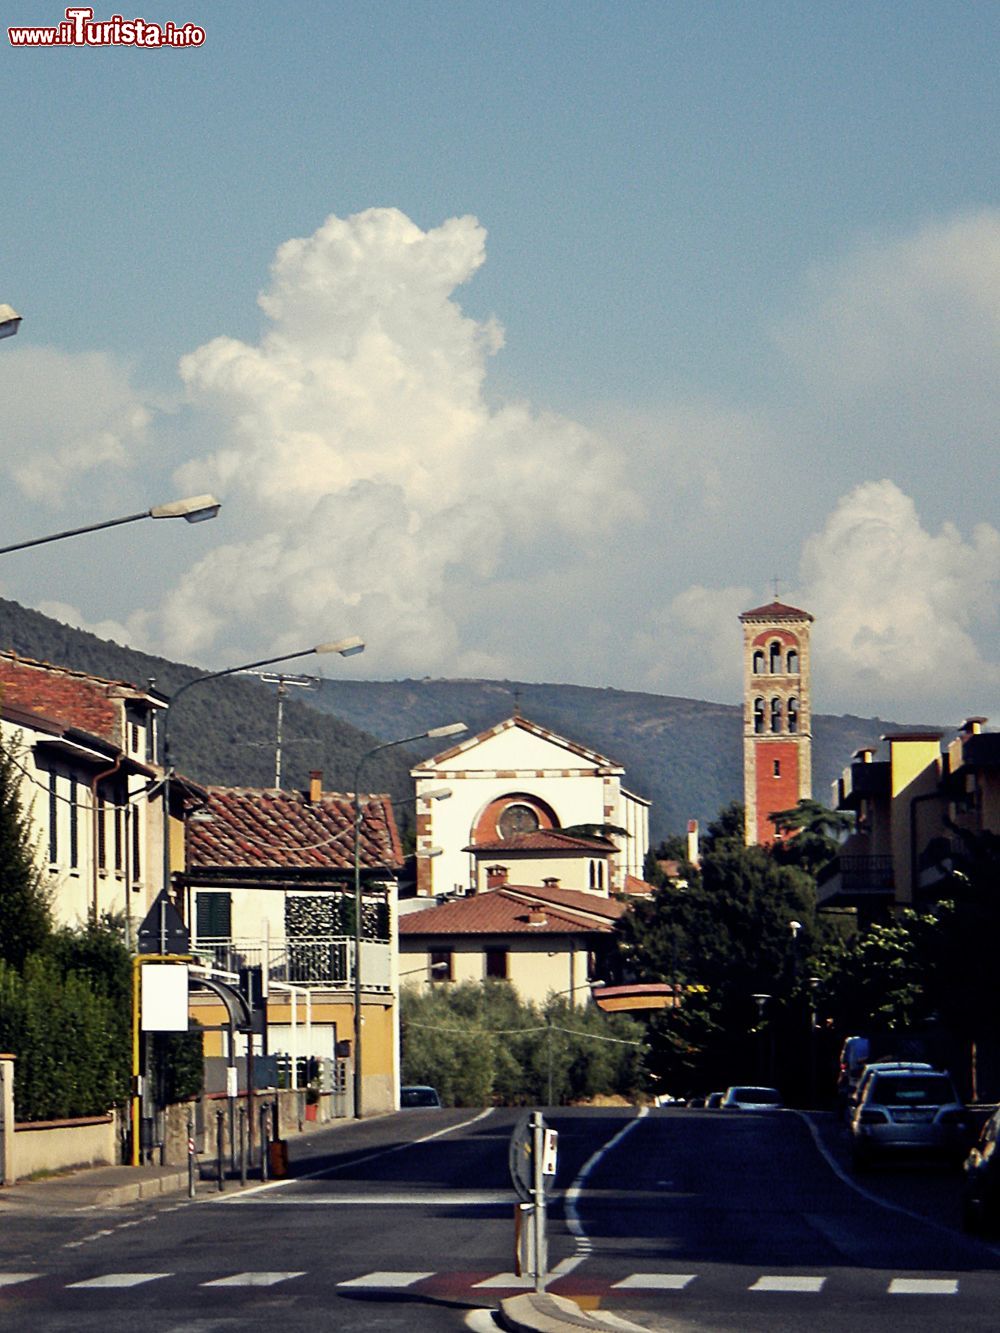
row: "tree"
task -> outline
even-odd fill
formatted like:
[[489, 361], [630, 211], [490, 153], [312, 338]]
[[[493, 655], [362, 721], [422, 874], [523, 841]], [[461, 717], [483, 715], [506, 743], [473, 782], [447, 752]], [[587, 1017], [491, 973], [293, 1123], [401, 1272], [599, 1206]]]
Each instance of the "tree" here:
[[796, 865], [814, 875], [837, 854], [840, 837], [853, 829], [854, 822], [853, 813], [832, 810], [811, 799], [802, 798], [795, 807], [773, 813], [769, 817], [777, 832], [785, 837], [772, 848], [776, 858], [786, 864]]
[[19, 969], [31, 953], [43, 945], [51, 930], [51, 912], [49, 894], [43, 885], [35, 862], [32, 831], [20, 798], [20, 770], [13, 750], [0, 745], [0, 958]]

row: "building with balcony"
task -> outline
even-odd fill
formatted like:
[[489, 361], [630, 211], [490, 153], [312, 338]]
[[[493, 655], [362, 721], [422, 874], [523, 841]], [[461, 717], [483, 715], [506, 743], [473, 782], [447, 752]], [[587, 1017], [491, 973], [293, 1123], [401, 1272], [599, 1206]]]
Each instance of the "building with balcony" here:
[[[355, 975], [359, 976], [365, 1037], [361, 1081], [365, 1113], [389, 1110], [398, 1105], [398, 966], [395, 874], [404, 861], [390, 801], [385, 795], [365, 796], [361, 803], [360, 844], [362, 907], [360, 958], [356, 955], [353, 873], [354, 809], [352, 796], [322, 792], [321, 774], [313, 773], [308, 791], [208, 787], [202, 809], [191, 812], [187, 824], [187, 865], [182, 875], [175, 877], [194, 955], [239, 982], [256, 1001], [254, 1053], [333, 1061], [341, 1089], [352, 1087]], [[210, 1027], [217, 1003], [210, 996], [193, 1000], [193, 1015]], [[205, 1051], [226, 1056], [224, 1032]], [[344, 1114], [353, 1111], [345, 1099]]]

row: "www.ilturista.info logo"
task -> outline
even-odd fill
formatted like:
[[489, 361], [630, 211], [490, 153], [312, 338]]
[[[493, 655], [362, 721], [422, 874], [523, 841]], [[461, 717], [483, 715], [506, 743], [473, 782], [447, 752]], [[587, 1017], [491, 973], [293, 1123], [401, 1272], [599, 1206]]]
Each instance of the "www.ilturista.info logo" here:
[[149, 22], [141, 18], [125, 19], [118, 13], [105, 20], [95, 21], [93, 7], [76, 6], [65, 9], [65, 19], [54, 26], [8, 26], [8, 35], [11, 45], [31, 47], [74, 46], [132, 46], [146, 49], [199, 47], [206, 41], [205, 29], [193, 23], [176, 24], [168, 21], [161, 24]]

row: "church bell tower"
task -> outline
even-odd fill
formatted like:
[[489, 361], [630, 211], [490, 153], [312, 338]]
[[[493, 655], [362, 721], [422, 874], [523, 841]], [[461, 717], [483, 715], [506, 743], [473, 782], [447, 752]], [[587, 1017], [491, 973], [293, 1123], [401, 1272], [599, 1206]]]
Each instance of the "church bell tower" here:
[[769, 817], [772, 813], [794, 807], [800, 799], [811, 797], [811, 712], [809, 640], [813, 615], [776, 601], [742, 613], [744, 668], [744, 796], [746, 811], [745, 837], [748, 845], [771, 845], [777, 838]]

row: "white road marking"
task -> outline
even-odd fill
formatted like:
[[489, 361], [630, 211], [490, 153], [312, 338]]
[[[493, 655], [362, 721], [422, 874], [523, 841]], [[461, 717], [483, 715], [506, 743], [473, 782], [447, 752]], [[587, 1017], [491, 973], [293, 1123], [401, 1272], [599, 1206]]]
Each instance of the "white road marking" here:
[[338, 1288], [369, 1289], [402, 1288], [410, 1286], [417, 1282], [434, 1276], [434, 1272], [376, 1271], [357, 1278], [343, 1281], [337, 1284]]
[[79, 1282], [68, 1284], [70, 1289], [93, 1289], [130, 1288], [171, 1276], [172, 1273], [112, 1273]]
[[697, 1274], [675, 1274], [642, 1273], [633, 1275], [612, 1284], [612, 1290], [621, 1289], [682, 1290], [696, 1280]]
[[386, 1195], [300, 1193], [294, 1196], [234, 1198], [232, 1203], [240, 1203], [306, 1207], [317, 1205], [372, 1206], [382, 1205], [401, 1206], [450, 1206], [479, 1207], [512, 1206], [515, 1197], [512, 1189], [505, 1191], [483, 1191], [451, 1190], [444, 1189]]
[[494, 1333], [499, 1326], [496, 1320], [492, 1309], [480, 1308], [469, 1311], [464, 1322], [466, 1327], [473, 1333]]
[[958, 1293], [959, 1284], [957, 1279], [894, 1278], [888, 1285], [888, 1294], [916, 1295], [954, 1295]]
[[817, 1293], [821, 1291], [826, 1279], [821, 1276], [791, 1276], [767, 1275], [758, 1278], [756, 1282], [748, 1287], [748, 1291], [789, 1292], [799, 1293], [810, 1292]]
[[[535, 1280], [531, 1277], [519, 1276], [510, 1272], [496, 1274], [480, 1282], [473, 1284], [473, 1289], [507, 1288], [514, 1289], [533, 1289]], [[549, 1274], [550, 1278], [555, 1274]]]
[[246, 1272], [201, 1283], [201, 1287], [270, 1287], [282, 1282], [306, 1275], [305, 1271], [289, 1271], [285, 1272]]
[[0, 1273], [0, 1287], [10, 1286], [34, 1279], [37, 1275], [33, 1273]]

